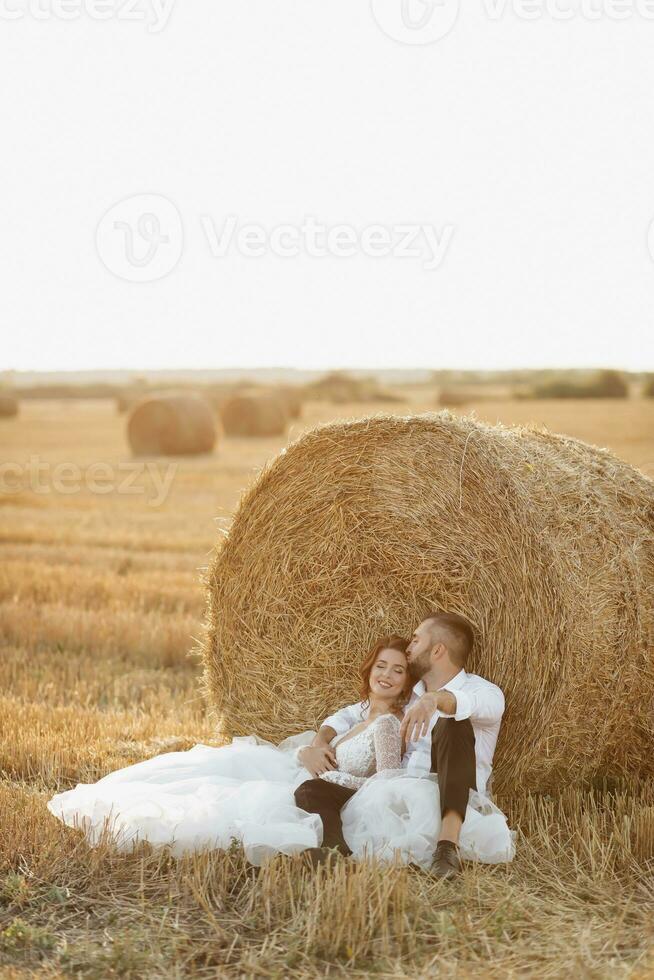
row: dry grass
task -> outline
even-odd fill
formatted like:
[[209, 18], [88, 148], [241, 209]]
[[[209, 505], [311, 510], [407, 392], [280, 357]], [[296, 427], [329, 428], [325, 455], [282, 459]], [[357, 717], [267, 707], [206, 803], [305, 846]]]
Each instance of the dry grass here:
[[[608, 786], [556, 798], [522, 795], [500, 801], [520, 833], [517, 859], [509, 868], [468, 867], [461, 881], [447, 888], [416, 872], [340, 864], [333, 878], [308, 876], [296, 859], [280, 858], [261, 871], [247, 866], [239, 852], [198, 854], [178, 861], [144, 847], [131, 856], [114, 855], [108, 847], [93, 849], [46, 811], [45, 802], [54, 792], [164, 751], [217, 741], [197, 686], [202, 668], [191, 653], [202, 628], [203, 607], [200, 580], [219, 529], [226, 528], [242, 489], [285, 440], [232, 439], [213, 456], [182, 461], [165, 502], [153, 509], [146, 495], [0, 493], [0, 773], [0, 973], [2, 977], [168, 978], [195, 977], [490, 977], [649, 977], [654, 975], [654, 793], [652, 785]], [[23, 462], [33, 453], [50, 462], [128, 461], [122, 421], [110, 401], [96, 405], [25, 404], [20, 416], [2, 425], [4, 458]], [[576, 404], [542, 406], [508, 403], [482, 407], [507, 421], [540, 421], [607, 446], [642, 468], [654, 473], [654, 403]], [[335, 417], [333, 405], [308, 405], [302, 427]], [[342, 415], [359, 414], [361, 407], [343, 407]]]

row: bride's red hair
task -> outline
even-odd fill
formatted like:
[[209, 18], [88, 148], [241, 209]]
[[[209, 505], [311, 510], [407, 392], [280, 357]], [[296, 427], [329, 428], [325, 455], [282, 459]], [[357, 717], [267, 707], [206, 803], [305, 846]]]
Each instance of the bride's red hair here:
[[[393, 649], [406, 655], [406, 650], [410, 641], [396, 634], [389, 634], [380, 638], [371, 649], [359, 667], [359, 674], [361, 679], [360, 690], [361, 700], [365, 702], [369, 698], [370, 684], [370, 673], [381, 651], [385, 649]], [[402, 707], [410, 697], [413, 685], [411, 677], [407, 669], [403, 690], [397, 700], [398, 707]]]

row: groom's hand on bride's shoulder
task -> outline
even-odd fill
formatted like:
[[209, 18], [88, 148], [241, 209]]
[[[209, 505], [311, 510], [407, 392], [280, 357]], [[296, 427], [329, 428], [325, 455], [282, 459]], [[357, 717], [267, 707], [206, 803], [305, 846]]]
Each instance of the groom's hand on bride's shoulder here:
[[335, 755], [333, 750], [329, 747], [311, 746], [306, 746], [298, 752], [298, 759], [302, 766], [308, 770], [314, 778], [326, 772], [337, 769], [337, 764]]
[[400, 733], [402, 740], [402, 751], [406, 749], [410, 741], [418, 739], [427, 734], [432, 716], [438, 708], [438, 697], [436, 692], [430, 692], [421, 696], [414, 706], [406, 711], [400, 727]]

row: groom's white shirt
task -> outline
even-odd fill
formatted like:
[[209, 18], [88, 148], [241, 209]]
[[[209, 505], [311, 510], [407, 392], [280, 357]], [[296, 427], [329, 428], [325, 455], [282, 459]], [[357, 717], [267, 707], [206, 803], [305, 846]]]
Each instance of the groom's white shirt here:
[[[467, 673], [463, 669], [439, 690], [450, 691], [456, 697], [456, 714], [449, 715], [437, 710], [431, 718], [428, 732], [420, 738], [409, 743], [402, 759], [402, 767], [417, 775], [429, 772], [431, 768], [431, 741], [432, 731], [439, 717], [452, 717], [457, 721], [470, 719], [475, 736], [476, 774], [478, 792], [484, 794], [492, 771], [492, 761], [505, 705], [504, 693], [498, 686], [477, 675]], [[332, 727], [339, 736], [368, 716], [369, 707], [363, 708], [364, 701], [340, 709], [323, 721], [321, 725]], [[426, 689], [424, 681], [418, 681], [414, 686], [404, 712], [410, 709]]]

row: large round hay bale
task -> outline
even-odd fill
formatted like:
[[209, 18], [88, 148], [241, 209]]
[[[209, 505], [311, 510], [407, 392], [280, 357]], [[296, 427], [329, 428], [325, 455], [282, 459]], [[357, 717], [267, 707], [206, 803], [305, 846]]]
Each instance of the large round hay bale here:
[[204, 651], [205, 683], [226, 734], [254, 733], [275, 740], [316, 725], [335, 707], [357, 700], [357, 664], [377, 636], [392, 631], [407, 635], [429, 610], [440, 608], [467, 615], [476, 629], [475, 653], [469, 668], [501, 685], [508, 703], [496, 756], [496, 789], [551, 788], [597, 775], [653, 774], [652, 725], [654, 714], [654, 482], [607, 452], [566, 437], [532, 429], [495, 427], [444, 412], [410, 417], [378, 417], [315, 428], [289, 447], [267, 468], [242, 500], [224, 546], [215, 555], [208, 575], [209, 621]]
[[134, 455], [186, 455], [210, 452], [214, 447], [216, 439], [216, 428], [213, 411], [207, 402], [195, 395], [172, 393], [162, 393], [141, 399], [130, 410], [127, 426], [128, 440]]
[[10, 394], [0, 394], [0, 418], [7, 418], [14, 417], [18, 414], [19, 408], [19, 403], [17, 398]]
[[288, 418], [283, 402], [277, 396], [269, 394], [239, 394], [225, 400], [220, 407], [220, 417], [225, 434], [229, 436], [250, 437], [264, 437], [284, 434]]

